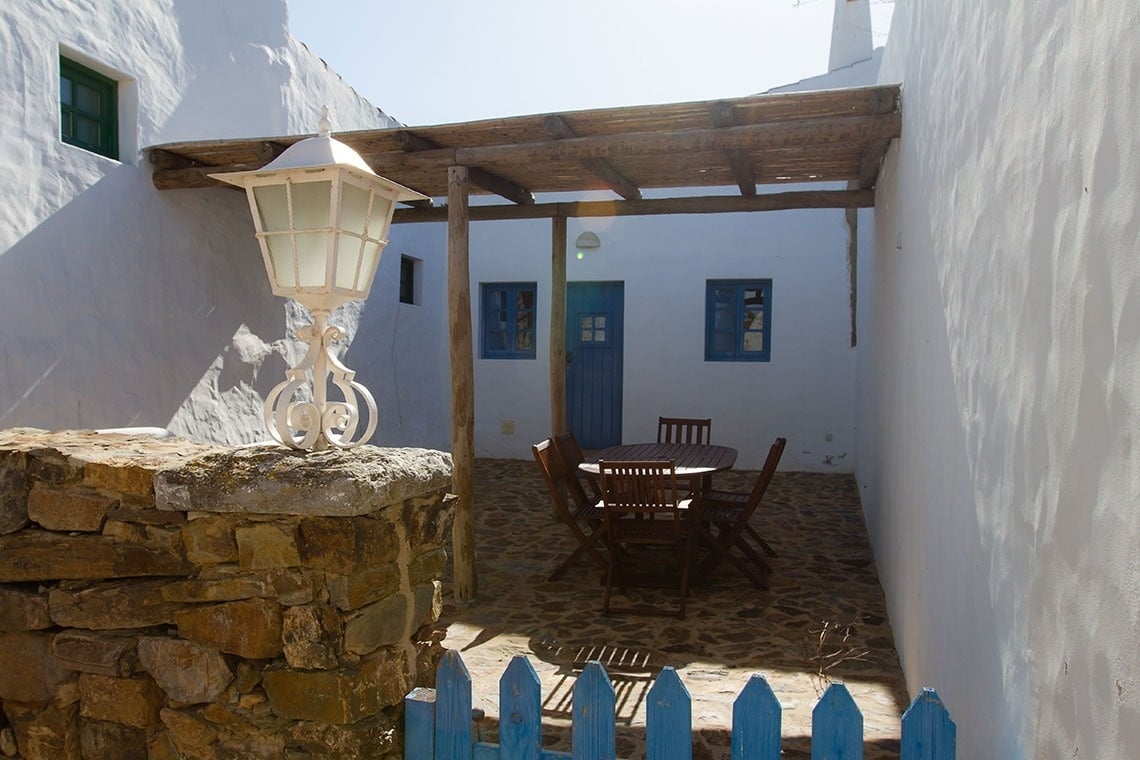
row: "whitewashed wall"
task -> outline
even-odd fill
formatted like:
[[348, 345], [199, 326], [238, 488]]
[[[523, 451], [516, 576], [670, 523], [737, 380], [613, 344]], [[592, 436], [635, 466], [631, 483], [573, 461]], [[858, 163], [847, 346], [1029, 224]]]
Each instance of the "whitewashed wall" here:
[[1140, 13], [1134, 3], [899, 1], [881, 77], [904, 85], [903, 135], [887, 155], [876, 207], [876, 250], [860, 272], [859, 481], [900, 656], [912, 692], [922, 685], [936, 685], [958, 724], [959, 758], [1140, 758], [1140, 460], [1135, 449], [1140, 436], [1140, 131]]
[[[294, 350], [285, 330], [298, 316], [270, 294], [253, 238], [248, 208], [239, 194], [224, 189], [156, 192], [139, 148], [169, 141], [313, 132], [321, 103], [332, 105], [338, 128], [362, 128], [392, 123], [287, 33], [286, 0], [93, 0], [85, 3], [45, 0], [8, 0], [0, 6], [0, 177], [0, 384], [0, 427], [27, 425], [49, 428], [158, 425], [202, 439], [236, 442], [261, 439], [260, 397], [286, 369], [282, 355]], [[60, 142], [58, 60], [61, 51], [120, 80], [121, 161], [113, 161]]]
[[[627, 442], [655, 439], [658, 415], [712, 416], [715, 441], [740, 449], [739, 467], [756, 467], [777, 434], [790, 438], [783, 465], [788, 469], [851, 471], [854, 457], [854, 351], [851, 347], [846, 224], [842, 210], [573, 220], [568, 221], [570, 246], [582, 230], [596, 231], [603, 245], [580, 260], [571, 252], [568, 263], [569, 281], [623, 281], [625, 285], [625, 326], [623, 436]], [[550, 223], [547, 219], [473, 223], [471, 229], [472, 317], [478, 342], [478, 296], [481, 282], [532, 281], [538, 284], [537, 352], [535, 360], [488, 360], [475, 358], [475, 443], [478, 457], [528, 458], [531, 444], [549, 435]], [[768, 363], [704, 362], [705, 281], [711, 278], [769, 278], [773, 280], [772, 361]], [[439, 278], [424, 285], [440, 298], [444, 282], [445, 232], [439, 224], [394, 225], [389, 252], [403, 251], [429, 261]], [[441, 399], [434, 435], [447, 441], [447, 375], [438, 375], [432, 388], [411, 384], [424, 398]], [[420, 352], [424, 357], [441, 353], [446, 367], [446, 320], [438, 319], [439, 335], [424, 334], [435, 350]], [[368, 362], [359, 343], [348, 353], [357, 363]], [[514, 433], [502, 434], [502, 421], [514, 422]], [[365, 318], [376, 309], [376, 293], [369, 300]], [[418, 307], [400, 306], [400, 318]], [[386, 361], [386, 348], [377, 359]]]
[[[801, 211], [568, 220], [569, 246], [584, 229], [598, 233], [603, 245], [579, 261], [570, 250], [568, 281], [622, 281], [625, 285], [625, 341], [623, 395], [623, 440], [633, 442], [655, 439], [657, 418], [662, 415], [712, 417], [714, 441], [739, 449], [738, 467], [759, 467], [773, 438], [784, 435], [790, 441], [780, 465], [788, 470], [853, 472], [855, 459], [855, 349], [851, 347], [850, 283], [847, 254], [849, 230], [842, 210]], [[549, 386], [550, 220], [475, 222], [471, 228], [470, 259], [473, 327], [478, 344], [480, 282], [537, 282], [537, 348], [535, 360], [483, 360], [475, 350], [475, 452], [480, 457], [531, 458], [530, 445], [550, 435]], [[704, 362], [705, 281], [714, 278], [769, 278], [773, 278], [772, 359], [769, 363]], [[423, 364], [439, 356], [447, 368], [447, 315], [439, 314], [436, 323], [420, 318], [421, 335], [400, 339], [407, 350], [416, 339], [428, 347], [418, 353], [400, 349], [396, 358], [412, 377], [391, 376], [394, 387], [380, 389], [404, 426], [414, 397], [416, 412], [433, 415], [408, 443], [449, 446], [449, 377]], [[836, 42], [845, 50], [843, 69], [781, 88], [777, 91], [868, 85], [876, 80], [880, 51], [872, 52], [866, 0], [849, 4], [844, 0], [835, 9], [843, 24], [859, 26], [867, 59], [852, 63], [860, 41], [848, 33]], [[423, 259], [437, 279], [425, 278], [425, 299], [445, 297], [446, 233], [444, 224], [393, 225], [388, 257], [381, 266], [394, 266], [398, 250]], [[349, 358], [370, 371], [388, 361], [393, 341], [384, 338], [350, 350]], [[418, 312], [419, 307], [395, 307], [395, 295], [372, 295], [365, 314], [386, 314], [384, 322]], [[863, 236], [871, 228], [869, 213], [859, 214]], [[504, 420], [513, 423], [513, 433], [502, 433]]]

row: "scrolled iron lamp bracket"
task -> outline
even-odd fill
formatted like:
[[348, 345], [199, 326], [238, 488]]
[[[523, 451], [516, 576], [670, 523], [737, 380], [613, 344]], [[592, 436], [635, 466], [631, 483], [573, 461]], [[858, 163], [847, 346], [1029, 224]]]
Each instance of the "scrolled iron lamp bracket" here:
[[[340, 326], [328, 325], [328, 311], [314, 310], [314, 323], [297, 329], [297, 338], [308, 343], [306, 355], [298, 365], [286, 371], [286, 379], [269, 391], [264, 404], [264, 421], [275, 441], [296, 450], [349, 449], [369, 440], [378, 425], [378, 411], [373, 397], [366, 387], [355, 381], [355, 372], [347, 368], [332, 352], [332, 347], [345, 336]], [[307, 382], [306, 374], [312, 375], [313, 397], [312, 401], [292, 401], [293, 397]], [[328, 375], [344, 397], [342, 401], [329, 401], [327, 387]], [[361, 402], [367, 411], [367, 424], [360, 434], [356, 435], [361, 419]]]

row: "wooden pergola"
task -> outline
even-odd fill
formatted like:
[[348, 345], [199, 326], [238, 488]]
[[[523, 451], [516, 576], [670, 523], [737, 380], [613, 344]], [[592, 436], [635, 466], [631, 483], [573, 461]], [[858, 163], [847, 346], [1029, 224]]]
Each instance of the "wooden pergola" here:
[[[434, 198], [447, 197], [444, 207], [427, 202], [396, 210], [394, 223], [447, 221], [452, 420], [451, 437], [457, 507], [453, 540], [455, 595], [461, 601], [476, 596], [473, 502], [473, 352], [468, 254], [470, 221], [550, 217], [552, 221], [552, 283], [550, 348], [551, 430], [565, 431], [565, 334], [567, 217], [711, 213], [817, 208], [854, 209], [873, 206], [879, 167], [890, 141], [901, 134], [900, 88], [894, 85], [750, 96], [732, 99], [522, 116], [443, 125], [343, 132], [334, 136], [357, 151], [377, 173]], [[161, 190], [217, 186], [208, 174], [257, 169], [309, 134], [297, 136], [170, 143], [148, 148], [155, 187]], [[642, 190], [734, 186], [740, 194], [644, 199]], [[612, 190], [615, 200], [538, 203], [534, 194]], [[767, 192], [774, 186], [800, 183], [846, 183], [846, 189]], [[468, 206], [471, 193], [498, 195], [504, 203]]]

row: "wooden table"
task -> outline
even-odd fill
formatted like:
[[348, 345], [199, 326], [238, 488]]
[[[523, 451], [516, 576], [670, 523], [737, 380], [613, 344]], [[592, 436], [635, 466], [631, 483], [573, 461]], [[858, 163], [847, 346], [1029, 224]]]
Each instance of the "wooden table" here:
[[[643, 443], [614, 446], [606, 449], [579, 465], [580, 470], [596, 477], [600, 474], [599, 461], [648, 461], [673, 460], [677, 478], [689, 479], [691, 492], [698, 497], [689, 502], [690, 511], [688, 518], [695, 529], [700, 543], [711, 546], [715, 539], [701, 520], [699, 494], [708, 491], [711, 473], [729, 469], [734, 465], [738, 454], [737, 450], [729, 447], [699, 444], [657, 443]], [[694, 581], [695, 585], [703, 585], [708, 581], [702, 575], [695, 556], [691, 553], [686, 559], [695, 574]], [[695, 552], [694, 546], [689, 552]]]
[[668, 443], [641, 443], [615, 446], [606, 449], [578, 466], [582, 471], [595, 476], [599, 475], [598, 460], [621, 461], [643, 461], [674, 460], [677, 477], [688, 479], [694, 492], [700, 492], [702, 479], [714, 472], [730, 469], [734, 464], [738, 454], [737, 450], [729, 447], [711, 445]]

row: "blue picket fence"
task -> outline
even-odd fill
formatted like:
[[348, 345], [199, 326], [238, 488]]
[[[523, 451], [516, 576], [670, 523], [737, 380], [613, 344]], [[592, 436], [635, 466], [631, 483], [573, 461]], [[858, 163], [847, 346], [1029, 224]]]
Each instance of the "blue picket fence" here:
[[[405, 699], [405, 760], [614, 760], [616, 752], [615, 690], [602, 664], [589, 662], [573, 688], [572, 753], [556, 752], [542, 749], [540, 680], [526, 656], [514, 656], [500, 680], [499, 745], [477, 741], [473, 732], [471, 678], [457, 651], [448, 651], [439, 666], [436, 689], [414, 689]], [[672, 667], [664, 667], [647, 694], [646, 760], [692, 760], [691, 695]], [[764, 678], [754, 674], [736, 699], [733, 710], [732, 760], [778, 760], [781, 752], [781, 711], [776, 697]], [[811, 760], [860, 760], [863, 756], [863, 718], [848, 691], [842, 684], [831, 684], [812, 712]], [[956, 728], [935, 690], [925, 688], [902, 716], [900, 760], [953, 760], [956, 752]]]

